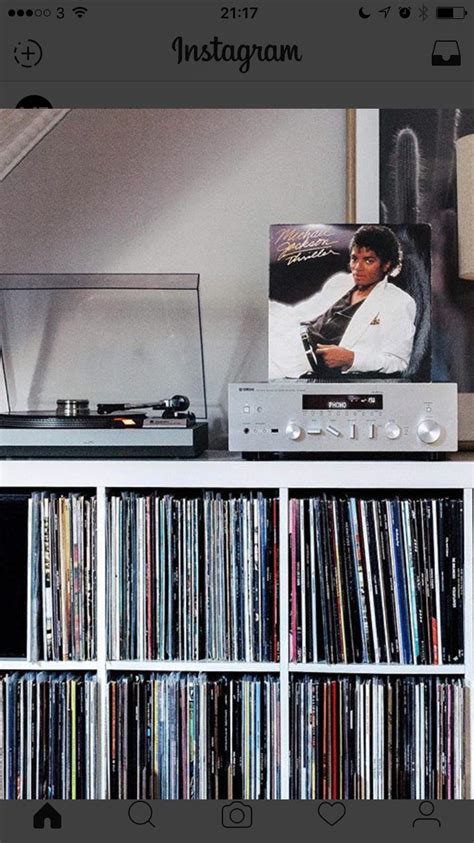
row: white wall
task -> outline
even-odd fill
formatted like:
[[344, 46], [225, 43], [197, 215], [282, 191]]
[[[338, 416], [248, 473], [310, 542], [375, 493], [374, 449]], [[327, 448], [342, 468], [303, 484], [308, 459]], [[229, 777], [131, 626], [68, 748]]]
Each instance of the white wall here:
[[296, 222], [343, 222], [345, 205], [345, 143], [343, 110], [78, 110], [71, 112], [7, 178], [1, 187], [3, 216], [0, 234], [0, 271], [13, 273], [104, 272], [130, 273], [200, 272], [207, 384], [213, 447], [225, 446], [227, 387], [229, 381], [266, 379], [267, 355], [268, 228], [271, 223]]

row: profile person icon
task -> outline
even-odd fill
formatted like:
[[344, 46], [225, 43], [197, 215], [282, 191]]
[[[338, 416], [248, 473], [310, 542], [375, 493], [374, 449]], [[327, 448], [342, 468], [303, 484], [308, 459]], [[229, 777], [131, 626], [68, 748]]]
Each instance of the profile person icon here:
[[23, 109], [21, 108], [29, 109], [52, 108], [51, 102], [44, 97], [39, 95], [29, 95], [24, 97], [17, 103], [16, 108]]
[[412, 824], [412, 827], [415, 827], [417, 823], [426, 823], [437, 824], [438, 828], [440, 828], [441, 824], [440, 820], [432, 815], [434, 813], [435, 807], [432, 802], [424, 801], [420, 803], [418, 808], [419, 812], [422, 816], [415, 819]]

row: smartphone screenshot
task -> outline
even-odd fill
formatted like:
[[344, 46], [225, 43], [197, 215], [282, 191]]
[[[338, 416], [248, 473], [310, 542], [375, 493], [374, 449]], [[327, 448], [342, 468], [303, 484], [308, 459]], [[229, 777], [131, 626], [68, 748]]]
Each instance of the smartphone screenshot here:
[[358, 841], [474, 843], [474, 368], [471, 357], [474, 328], [474, 9], [469, 4], [343, 0], [255, 0], [252, 6], [203, 0], [0, 0], [0, 843], [101, 841], [354, 843]]

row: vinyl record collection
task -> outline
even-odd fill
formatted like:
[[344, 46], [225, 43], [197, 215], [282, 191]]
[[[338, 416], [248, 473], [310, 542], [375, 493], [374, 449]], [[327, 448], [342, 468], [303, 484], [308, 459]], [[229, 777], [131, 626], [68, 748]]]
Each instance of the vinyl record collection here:
[[38, 492], [32, 494], [29, 503], [29, 562], [31, 573], [32, 611], [32, 659], [61, 660], [90, 660], [95, 658], [96, 600], [96, 498], [74, 493], [58, 496], [54, 493]]
[[78, 675], [70, 673], [57, 674], [27, 672], [23, 673], [0, 674], [0, 799], [96, 799], [97, 753], [97, 683], [94, 676], [87, 674]]
[[290, 660], [296, 662], [436, 664], [461, 664], [464, 657], [463, 628], [463, 582], [464, 560], [463, 501], [459, 498], [410, 498], [368, 499], [343, 495], [323, 494], [312, 498], [290, 499]]
[[109, 631], [108, 646], [110, 659], [189, 659], [273, 661], [278, 659], [279, 614], [278, 595], [278, 500], [259, 493], [229, 494], [208, 492], [193, 497], [125, 492], [108, 500], [107, 554]]
[[[36, 492], [15, 503], [16, 523], [29, 540], [5, 545], [14, 563], [28, 571], [20, 585], [24, 601], [28, 589], [29, 654], [0, 674], [0, 799], [100, 798], [145, 799], [277, 799], [287, 795], [288, 779], [282, 773], [282, 737], [289, 736], [289, 796], [294, 799], [455, 799], [468, 797], [468, 670], [465, 678], [463, 630], [464, 516], [462, 493], [415, 497], [328, 493], [289, 499], [288, 637], [290, 665], [261, 666], [262, 674], [243, 664], [227, 671], [223, 661], [278, 661], [280, 644], [279, 499], [271, 492], [180, 492], [174, 495], [150, 491], [112, 493], [104, 502], [104, 525], [97, 524], [96, 497], [77, 493]], [[321, 673], [297, 672], [290, 662], [339, 663], [438, 665], [433, 675], [405, 675], [403, 666], [396, 675], [346, 673], [340, 668], [314, 668]], [[149, 672], [137, 663], [136, 672], [118, 662], [128, 659], [220, 660], [214, 672], [197, 672], [199, 666], [170, 665], [170, 672]], [[97, 535], [103, 530], [106, 568], [99, 617], [108, 648], [96, 663]], [[41, 658], [65, 662], [60, 671], [44, 671], [34, 662]], [[89, 660], [82, 673], [67, 671], [71, 659]], [[100, 773], [98, 733], [107, 773], [107, 787]], [[281, 689], [289, 687], [290, 695], [281, 712]], [[450, 663], [460, 675], [444, 676]]]
[[118, 675], [109, 681], [109, 727], [110, 731], [109, 790], [111, 798], [136, 799], [224, 799], [238, 797], [248, 799], [271, 799], [280, 797], [280, 708], [278, 679], [270, 676], [213, 677], [204, 674], [164, 673]]
[[293, 678], [291, 685], [291, 798], [310, 799], [465, 799], [464, 768], [465, 689], [462, 678], [424, 677], [332, 677], [302, 676]]

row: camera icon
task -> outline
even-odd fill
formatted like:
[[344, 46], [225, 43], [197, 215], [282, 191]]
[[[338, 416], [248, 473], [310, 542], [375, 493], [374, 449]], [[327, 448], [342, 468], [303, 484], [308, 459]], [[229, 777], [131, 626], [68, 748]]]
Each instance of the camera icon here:
[[234, 801], [222, 808], [222, 826], [226, 828], [250, 828], [252, 825], [252, 808], [239, 801]]

